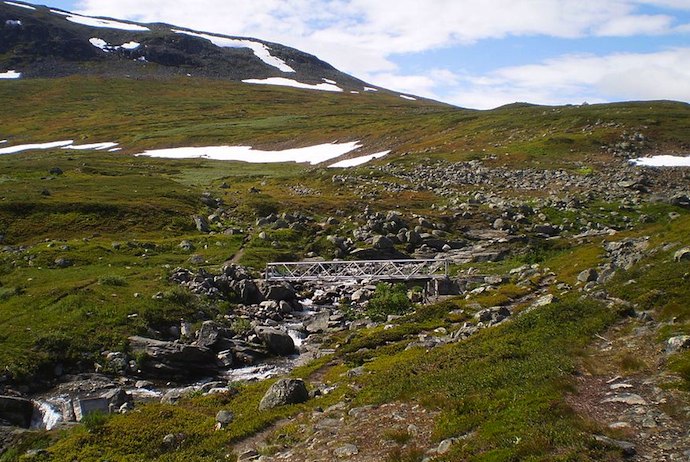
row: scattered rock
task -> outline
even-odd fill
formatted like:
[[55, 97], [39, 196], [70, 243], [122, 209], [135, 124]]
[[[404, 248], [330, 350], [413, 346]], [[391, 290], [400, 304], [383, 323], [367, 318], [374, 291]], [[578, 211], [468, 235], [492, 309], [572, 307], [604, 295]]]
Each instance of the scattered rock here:
[[681, 336], [676, 336], [668, 339], [666, 343], [665, 352], [668, 354], [672, 354], [680, 351], [686, 349], [690, 348], [690, 335], [683, 335]]
[[343, 458], [350, 457], [358, 454], [359, 452], [358, 447], [352, 444], [346, 444], [342, 446], [335, 449], [334, 454], [336, 457]]

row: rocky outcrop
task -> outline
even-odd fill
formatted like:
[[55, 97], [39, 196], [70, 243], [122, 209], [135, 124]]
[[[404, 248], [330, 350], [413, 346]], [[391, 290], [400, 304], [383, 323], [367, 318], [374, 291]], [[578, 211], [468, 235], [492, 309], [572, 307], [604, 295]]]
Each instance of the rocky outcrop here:
[[129, 337], [129, 344], [133, 354], [137, 361], [137, 365], [143, 375], [158, 377], [186, 377], [208, 375], [213, 375], [218, 372], [220, 365], [215, 354], [209, 348], [181, 343], [156, 340], [137, 336]]

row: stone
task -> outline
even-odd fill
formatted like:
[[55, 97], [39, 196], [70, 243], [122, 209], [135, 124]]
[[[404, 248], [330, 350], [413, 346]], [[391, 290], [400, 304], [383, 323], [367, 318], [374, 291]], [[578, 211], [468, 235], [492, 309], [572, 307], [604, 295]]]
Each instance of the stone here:
[[29, 428], [33, 413], [33, 404], [31, 400], [16, 397], [6, 396], [0, 396], [0, 421], [5, 421], [12, 425], [25, 428]]
[[184, 240], [179, 243], [177, 247], [185, 251], [190, 251], [194, 250], [194, 246], [193, 243], [187, 240]]
[[665, 352], [668, 354], [672, 354], [690, 348], [690, 335], [683, 335], [681, 336], [676, 336], [668, 339], [666, 342]]
[[579, 282], [585, 283], [597, 281], [598, 277], [598, 273], [595, 269], [591, 268], [585, 270], [580, 273], [579, 274], [577, 278]]
[[197, 335], [197, 339], [194, 343], [198, 346], [208, 348], [215, 351], [221, 351], [228, 348], [226, 339], [230, 336], [226, 329], [215, 321], [203, 321]]
[[624, 456], [628, 457], [632, 457], [636, 454], [636, 450], [635, 445], [629, 442], [625, 441], [615, 440], [611, 438], [604, 436], [599, 435], [595, 435], [594, 438], [595, 440], [608, 446], [615, 447], [621, 450]]
[[630, 393], [620, 393], [622, 394], [617, 394], [603, 400], [602, 403], [619, 403], [633, 406], [638, 405], [648, 405], [645, 399], [640, 396], [636, 394]]
[[52, 175], [58, 176], [63, 174], [64, 173], [62, 169], [58, 167], [54, 167], [49, 170], [49, 173]]
[[334, 454], [336, 457], [343, 458], [350, 457], [358, 454], [359, 451], [356, 445], [350, 444], [346, 444], [342, 446], [335, 449]]
[[89, 414], [97, 412], [102, 413], [109, 413], [109, 403], [107, 399], [103, 397], [93, 397], [89, 398], [84, 398], [76, 399], [73, 404], [74, 413], [77, 421], [80, 421]]
[[255, 332], [271, 353], [282, 356], [287, 356], [295, 353], [295, 346], [293, 340], [286, 332], [272, 328], [266, 327], [256, 327]]
[[379, 235], [374, 237], [372, 244], [373, 248], [381, 250], [388, 250], [394, 248], [394, 243], [388, 237]]
[[259, 404], [259, 409], [264, 410], [286, 405], [303, 403], [307, 401], [309, 397], [305, 382], [300, 379], [289, 379], [281, 379], [276, 382], [269, 388]]
[[206, 218], [202, 216], [198, 215], [194, 215], [193, 218], [196, 227], [199, 232], [205, 233], [209, 233], [211, 230], [208, 222]]
[[63, 258], [59, 257], [61, 258], [56, 258], [54, 261], [55, 266], [59, 268], [66, 268], [72, 266], [72, 262], [70, 260]]
[[445, 454], [450, 451], [451, 448], [454, 443], [457, 442], [457, 438], [451, 438], [441, 441], [436, 450], [436, 453], [440, 455]]
[[296, 293], [293, 287], [288, 284], [283, 284], [279, 285], [272, 285], [265, 289], [264, 294], [265, 299], [269, 300], [282, 301], [293, 301], [296, 297]]
[[170, 377], [185, 377], [214, 374], [219, 370], [219, 364], [213, 351], [205, 347], [174, 342], [166, 342], [138, 336], [131, 336], [128, 341], [134, 357], [139, 357], [138, 366], [143, 374], [157, 377], [161, 376]]
[[234, 415], [231, 411], [227, 410], [220, 410], [216, 415], [215, 419], [217, 423], [217, 428], [224, 428], [228, 425], [234, 421]]
[[690, 247], [685, 247], [675, 252], [674, 257], [674, 261], [678, 262], [685, 261], [690, 261]]

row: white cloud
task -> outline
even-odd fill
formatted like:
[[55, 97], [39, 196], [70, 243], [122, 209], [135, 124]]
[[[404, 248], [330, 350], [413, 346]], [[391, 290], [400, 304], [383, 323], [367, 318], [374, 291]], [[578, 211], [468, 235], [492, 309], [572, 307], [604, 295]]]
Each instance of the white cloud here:
[[165, 22], [193, 29], [237, 36], [255, 37], [288, 45], [314, 54], [340, 69], [374, 84], [404, 92], [453, 102], [471, 107], [490, 107], [518, 100], [552, 104], [610, 100], [619, 98], [642, 99], [648, 97], [690, 99], [682, 87], [687, 78], [686, 65], [674, 58], [683, 57], [688, 63], [687, 49], [655, 53], [601, 56], [567, 56], [537, 64], [502, 68], [482, 75], [469, 76], [461, 69], [433, 69], [421, 72], [412, 72], [399, 68], [394, 57], [454, 47], [468, 47], [484, 40], [521, 36], [569, 39], [588, 37], [632, 37], [690, 33], [690, 25], [681, 23], [681, 11], [690, 11], [690, 0], [320, 0], [155, 0], [80, 0], [79, 13], [148, 22]]
[[620, 100], [637, 100], [670, 99], [690, 102], [690, 68], [683, 63], [690, 62], [690, 48], [680, 48], [656, 53], [636, 53], [614, 54], [605, 56], [575, 55], [546, 61], [540, 64], [509, 67], [496, 70], [487, 76], [467, 77], [465, 82], [454, 88], [451, 101], [461, 106], [486, 109], [518, 101], [523, 101], [541, 104], [563, 104], [587, 101], [591, 103]]

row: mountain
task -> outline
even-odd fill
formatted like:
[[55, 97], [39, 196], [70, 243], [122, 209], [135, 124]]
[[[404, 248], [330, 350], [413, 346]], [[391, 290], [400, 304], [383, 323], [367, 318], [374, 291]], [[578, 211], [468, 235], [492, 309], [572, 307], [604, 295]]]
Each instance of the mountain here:
[[12, 70], [21, 74], [23, 78], [50, 78], [74, 75], [90, 75], [139, 78], [163, 78], [175, 76], [189, 76], [238, 81], [251, 79], [260, 80], [280, 78], [312, 85], [327, 91], [364, 91], [365, 83], [336, 69], [312, 55], [279, 44], [266, 42], [254, 38], [232, 37], [189, 30], [163, 24], [140, 24], [111, 19], [88, 17], [48, 7], [6, 1], [0, 3], [0, 72]]

